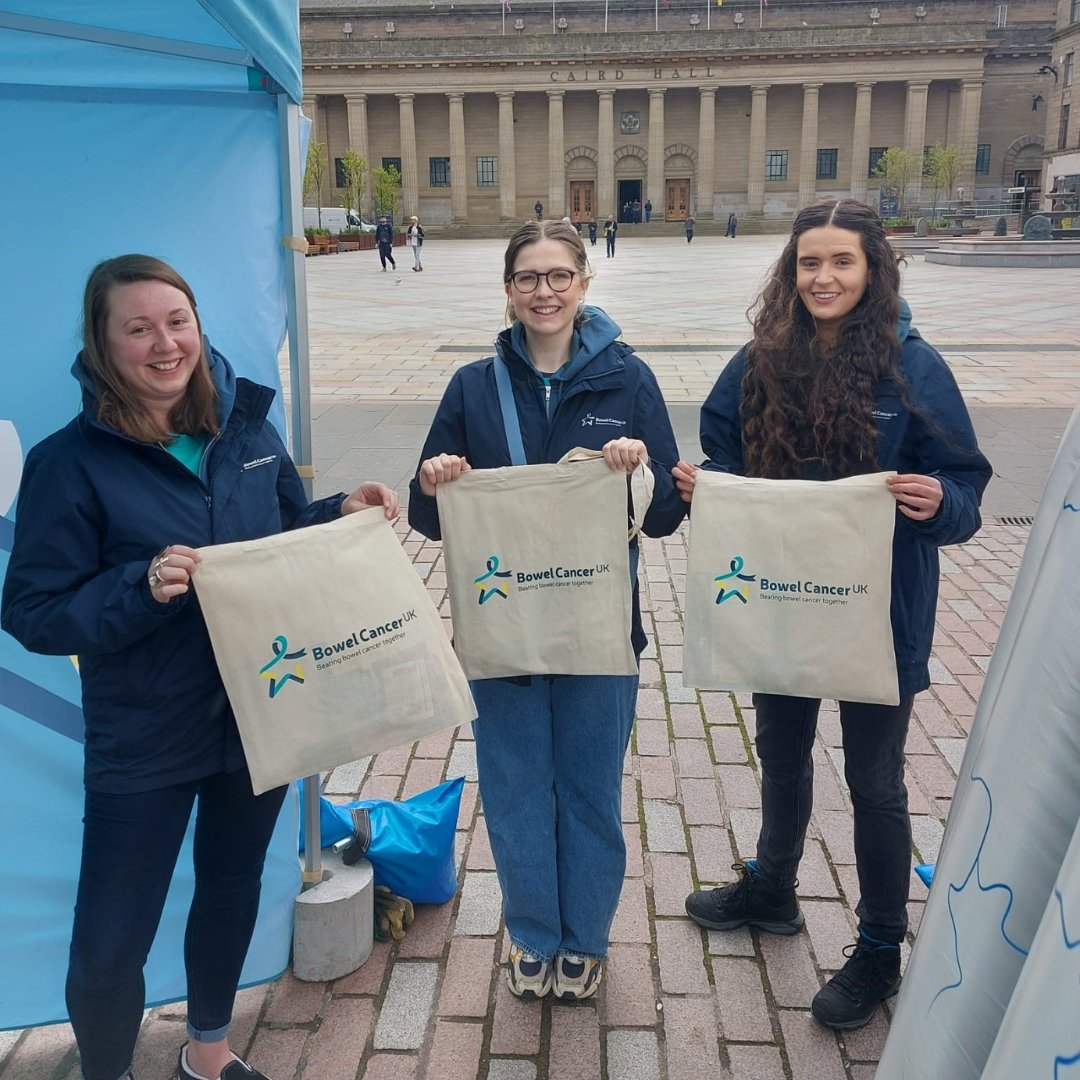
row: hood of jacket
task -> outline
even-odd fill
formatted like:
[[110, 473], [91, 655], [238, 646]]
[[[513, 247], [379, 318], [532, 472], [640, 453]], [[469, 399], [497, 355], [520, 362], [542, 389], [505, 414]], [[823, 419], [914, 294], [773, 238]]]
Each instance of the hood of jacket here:
[[536, 370], [529, 356], [524, 326], [518, 321], [498, 335], [496, 342], [497, 353], [506, 363], [513, 363], [512, 357], [516, 358], [542, 379], [548, 379], [554, 383], [569, 384], [597, 357], [619, 338], [621, 329], [608, 314], [598, 307], [586, 305], [583, 310], [583, 320], [580, 327], [575, 330], [572, 338], [569, 360], [552, 374], [546, 377]]
[[[219, 428], [223, 428], [232, 410], [236, 395], [236, 375], [229, 361], [213, 347], [204, 335], [202, 340], [211, 378], [216, 394], [215, 406]], [[83, 352], [79, 351], [72, 365], [71, 373], [81, 386], [83, 411], [87, 419], [94, 424], [107, 430], [114, 430], [98, 420], [98, 395], [95, 383], [83, 360]]]

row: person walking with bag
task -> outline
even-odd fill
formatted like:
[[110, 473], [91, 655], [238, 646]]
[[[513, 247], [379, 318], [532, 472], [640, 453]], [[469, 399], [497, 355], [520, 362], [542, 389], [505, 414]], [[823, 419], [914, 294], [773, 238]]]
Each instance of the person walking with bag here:
[[[823, 1026], [842, 1031], [862, 1027], [900, 984], [900, 944], [906, 933], [911, 834], [904, 777], [904, 747], [915, 694], [927, 688], [939, 576], [938, 547], [967, 541], [981, 527], [979, 505], [992, 471], [977, 442], [963, 399], [945, 360], [910, 326], [910, 313], [901, 298], [898, 259], [874, 210], [851, 199], [825, 201], [802, 210], [757, 302], [753, 339], [730, 360], [701, 410], [701, 436], [706, 468], [748, 476], [826, 480], [881, 470], [896, 471], [885, 481], [897, 504], [892, 556], [891, 617], [900, 702], [895, 706], [840, 701], [845, 773], [854, 811], [854, 843], [861, 898], [858, 905], [859, 933], [843, 968], [813, 997], [812, 1013]], [[709, 929], [730, 930], [749, 925], [771, 933], [795, 934], [805, 922], [796, 897], [796, 878], [812, 807], [812, 751], [820, 702], [816, 699], [755, 694], [757, 753], [762, 773], [762, 821], [755, 857], [735, 864], [739, 879], [732, 885], [692, 893], [685, 902], [691, 919]], [[692, 499], [697, 467], [681, 461], [673, 472], [684, 499]]]
[[419, 222], [418, 217], [414, 215], [410, 220], [410, 224], [407, 230], [407, 241], [412, 250], [414, 261], [413, 271], [423, 271], [421, 253], [425, 233]]
[[32, 652], [78, 656], [85, 727], [85, 832], [65, 995], [86, 1080], [133, 1080], [131, 1064], [145, 1004], [143, 973], [193, 806], [195, 883], [184, 948], [188, 985], [188, 1040], [179, 1053], [176, 1080], [267, 1080], [232, 1054], [227, 1041], [234, 999], [256, 920], [264, 860], [286, 788], [254, 795], [238, 733], [198, 604], [190, 589], [202, 545], [254, 539], [381, 504], [388, 518], [397, 515], [397, 493], [377, 482], [309, 504], [295, 467], [267, 416], [275, 391], [236, 376], [227, 360], [204, 340], [192, 289], [172, 267], [147, 255], [126, 255], [100, 263], [90, 274], [84, 296], [83, 345], [72, 370], [82, 389], [82, 410], [74, 420], [31, 450], [22, 479], [12, 553], [2, 596], [2, 627]]
[[[598, 989], [626, 867], [621, 818], [622, 765], [635, 713], [638, 676], [551, 675], [472, 681], [478, 717], [474, 724], [481, 796], [503, 898], [504, 916], [511, 946], [506, 978], [512, 994], [532, 1000], [552, 992], [563, 1001], [592, 997]], [[527, 223], [513, 235], [505, 252], [503, 277], [510, 327], [498, 335], [495, 355], [456, 371], [437, 410], [410, 488], [409, 525], [433, 540], [441, 538], [437, 493], [470, 469], [555, 462], [576, 446], [602, 451], [610, 469], [631, 472], [641, 462], [655, 474], [655, 492], [642, 526], [648, 536], [664, 536], [676, 531], [686, 508], [664, 463], [678, 454], [666, 407], [652, 372], [619, 337], [619, 328], [601, 309], [584, 306], [591, 273], [581, 239], [570, 224], [547, 221]], [[506, 376], [507, 406], [517, 410], [525, 461], [513, 460], [498, 383]], [[644, 645], [637, 586], [637, 540], [631, 545], [633, 651], [638, 657]]]

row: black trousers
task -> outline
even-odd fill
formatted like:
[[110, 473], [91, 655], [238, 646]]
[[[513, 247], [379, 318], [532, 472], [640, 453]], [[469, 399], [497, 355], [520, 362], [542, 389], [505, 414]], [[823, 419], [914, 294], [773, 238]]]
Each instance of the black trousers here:
[[[862, 931], [881, 942], [900, 943], [907, 929], [907, 903], [911, 856], [911, 830], [904, 779], [904, 748], [914, 697], [906, 697], [896, 706], [840, 702], [845, 770], [854, 810], [854, 845], [861, 897], [856, 911]], [[762, 825], [757, 848], [757, 865], [768, 880], [786, 888], [795, 882], [813, 804], [813, 762], [811, 758], [820, 700], [759, 694], [754, 696], [757, 724], [755, 744], [762, 771]]]
[[197, 806], [194, 843], [195, 889], [187, 924], [184, 946], [188, 1003], [188, 1036], [201, 1041], [216, 1041], [227, 1034], [237, 987], [256, 920], [265, 856], [285, 794], [284, 786], [255, 797], [247, 769], [148, 792], [126, 795], [86, 792], [83, 848], [66, 990], [67, 1004], [86, 1080], [118, 1080], [130, 1066], [144, 1008], [143, 968], [153, 942], [193, 805]]

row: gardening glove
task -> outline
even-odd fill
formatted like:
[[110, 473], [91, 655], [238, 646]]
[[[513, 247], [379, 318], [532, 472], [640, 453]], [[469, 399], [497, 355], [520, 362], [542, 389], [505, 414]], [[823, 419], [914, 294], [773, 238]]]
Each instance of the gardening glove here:
[[384, 941], [392, 938], [398, 941], [403, 940], [407, 929], [414, 921], [414, 908], [411, 901], [395, 894], [385, 885], [379, 885], [374, 887], [374, 935], [377, 940]]

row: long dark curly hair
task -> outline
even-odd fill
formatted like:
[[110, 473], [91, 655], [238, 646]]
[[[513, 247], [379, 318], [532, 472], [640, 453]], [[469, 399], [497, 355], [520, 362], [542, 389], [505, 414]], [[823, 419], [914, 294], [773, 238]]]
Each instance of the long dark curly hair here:
[[[899, 257], [888, 241], [879, 217], [870, 207], [851, 199], [823, 201], [803, 209], [794, 220], [791, 236], [753, 307], [754, 338], [748, 350], [741, 405], [747, 475], [782, 479], [806, 475], [807, 467], [830, 478], [877, 470], [877, 431], [872, 412], [879, 383], [894, 380], [903, 394], [899, 339], [896, 330], [900, 309]], [[809, 230], [830, 225], [859, 234], [870, 276], [864, 295], [844, 320], [834, 341], [827, 344], [818, 336], [815, 321], [796, 290], [797, 253], [799, 238]]]

